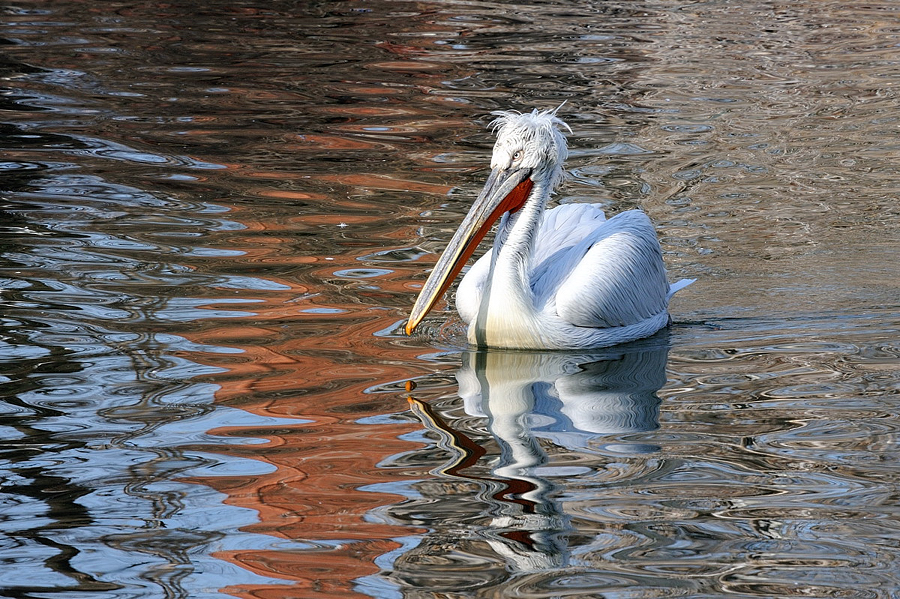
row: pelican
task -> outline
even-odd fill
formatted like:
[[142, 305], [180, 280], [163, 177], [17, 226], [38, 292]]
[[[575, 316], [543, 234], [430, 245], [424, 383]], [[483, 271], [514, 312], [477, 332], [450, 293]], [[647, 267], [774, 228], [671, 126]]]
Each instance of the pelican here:
[[599, 204], [569, 204], [545, 209], [551, 194], [564, 178], [563, 163], [569, 153], [562, 129], [571, 130], [556, 113], [558, 109], [528, 112], [496, 111], [491, 125], [497, 137], [492, 156], [490, 174], [482, 190], [430, 274], [415, 303], [405, 329], [410, 335], [461, 271], [483, 238], [499, 218], [499, 223], [492, 248], [474, 264], [461, 281], [456, 296], [457, 311], [468, 325], [467, 338], [473, 346], [519, 349], [579, 349], [607, 347], [652, 335], [669, 324], [668, 302], [674, 293], [694, 281], [688, 278], [669, 285], [656, 232], [647, 215], [639, 210], [625, 211], [607, 220]]

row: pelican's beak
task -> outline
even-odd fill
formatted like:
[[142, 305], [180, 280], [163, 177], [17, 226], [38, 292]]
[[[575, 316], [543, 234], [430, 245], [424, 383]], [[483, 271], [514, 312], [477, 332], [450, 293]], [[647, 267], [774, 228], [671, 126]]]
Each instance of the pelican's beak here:
[[415, 303], [406, 327], [406, 334], [411, 333], [455, 279], [495, 221], [506, 212], [515, 212], [525, 204], [533, 185], [530, 169], [493, 169], [483, 189], [430, 274]]

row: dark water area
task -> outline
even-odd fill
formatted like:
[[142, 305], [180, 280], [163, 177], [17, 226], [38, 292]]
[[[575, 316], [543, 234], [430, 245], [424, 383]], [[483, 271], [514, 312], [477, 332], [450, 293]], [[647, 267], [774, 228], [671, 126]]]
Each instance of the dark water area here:
[[[5, 4], [0, 20], [0, 596], [21, 598], [120, 597], [601, 597], [605, 598], [706, 597], [900, 597], [900, 325], [898, 161], [900, 157], [900, 5], [894, 2], [438, 2], [399, 1], [94, 3], [54, 0]], [[650, 339], [591, 353], [470, 352], [452, 303], [441, 303], [412, 338], [401, 332], [416, 293], [483, 182], [491, 148], [490, 111], [557, 107], [570, 126], [569, 179], [553, 201], [602, 203], [608, 214], [641, 207], [657, 225], [671, 279], [698, 278], [672, 301], [672, 328]]]

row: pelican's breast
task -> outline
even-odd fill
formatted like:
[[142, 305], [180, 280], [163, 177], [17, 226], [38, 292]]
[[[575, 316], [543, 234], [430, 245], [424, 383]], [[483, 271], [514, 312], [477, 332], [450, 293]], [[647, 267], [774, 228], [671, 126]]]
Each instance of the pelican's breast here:
[[469, 324], [475, 321], [487, 282], [490, 275], [490, 267], [492, 250], [489, 250], [486, 254], [479, 258], [463, 277], [458, 287], [456, 297], [456, 308], [463, 321]]

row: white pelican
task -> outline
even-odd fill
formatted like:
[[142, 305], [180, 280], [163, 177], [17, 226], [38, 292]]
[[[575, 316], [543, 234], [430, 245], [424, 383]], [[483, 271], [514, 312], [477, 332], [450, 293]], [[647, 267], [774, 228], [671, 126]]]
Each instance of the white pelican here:
[[495, 221], [500, 220], [492, 249], [475, 263], [459, 285], [456, 300], [458, 313], [468, 325], [468, 342], [474, 346], [525, 349], [577, 349], [605, 347], [649, 336], [669, 325], [668, 302], [673, 293], [694, 281], [686, 279], [671, 285], [667, 282], [660, 246], [654, 228], [646, 214], [638, 210], [625, 211], [607, 220], [598, 204], [570, 204], [544, 210], [552, 192], [564, 177], [563, 163], [568, 154], [563, 128], [572, 131], [552, 110], [534, 110], [530, 114], [499, 110], [491, 126], [497, 134], [491, 161], [492, 171], [484, 187], [438, 261], [417, 298], [405, 330], [409, 335], [451, 284]]

